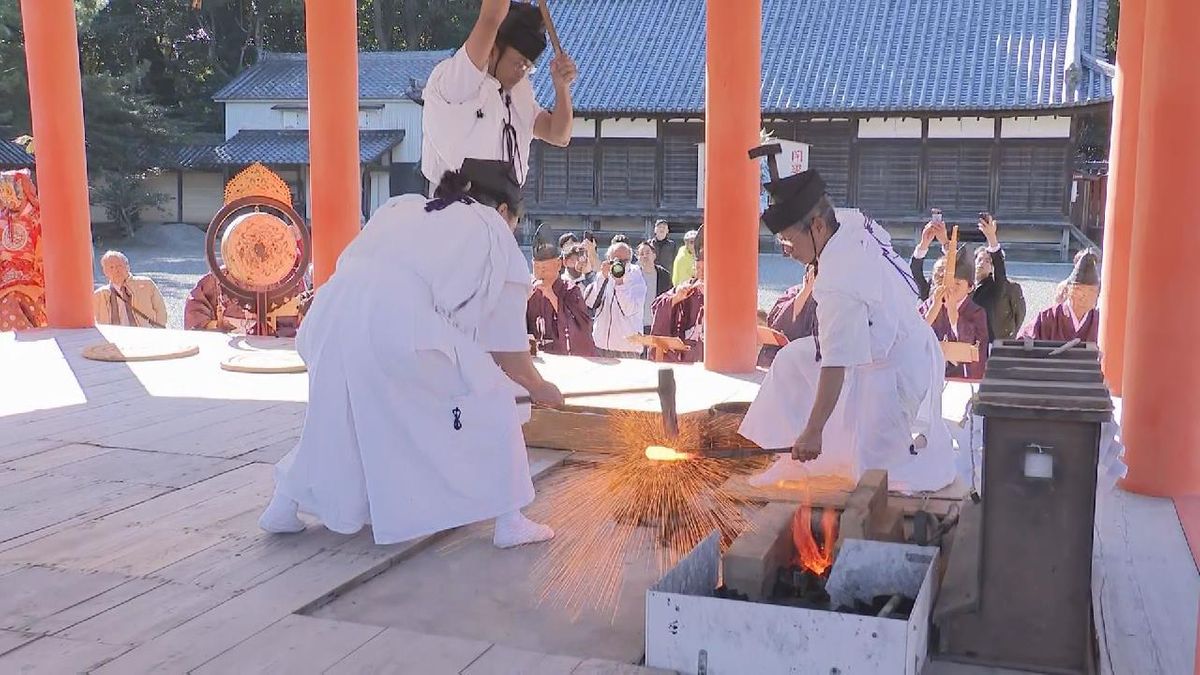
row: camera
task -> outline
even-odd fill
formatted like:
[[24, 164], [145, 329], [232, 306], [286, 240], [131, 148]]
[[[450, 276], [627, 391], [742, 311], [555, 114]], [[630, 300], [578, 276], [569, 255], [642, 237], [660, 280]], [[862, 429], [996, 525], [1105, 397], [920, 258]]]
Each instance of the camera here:
[[583, 236], [585, 241], [592, 242], [594, 243], [596, 241], [594, 233], [591, 231], [585, 231]]
[[625, 263], [618, 259], [613, 261], [611, 268], [611, 274], [613, 278], [618, 279], [622, 278], [626, 272], [626, 268]]

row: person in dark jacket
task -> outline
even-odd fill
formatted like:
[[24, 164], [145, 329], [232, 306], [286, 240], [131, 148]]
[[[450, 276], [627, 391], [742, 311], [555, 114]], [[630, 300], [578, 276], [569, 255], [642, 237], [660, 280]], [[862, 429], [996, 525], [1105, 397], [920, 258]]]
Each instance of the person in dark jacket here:
[[[974, 255], [975, 283], [971, 291], [971, 300], [986, 313], [988, 329], [988, 343], [997, 339], [1012, 339], [1024, 323], [1026, 312], [1026, 305], [1021, 286], [1007, 277], [1005, 259], [997, 234], [997, 221], [989, 214], [981, 214], [978, 226], [987, 241], [986, 245], [977, 248]], [[918, 285], [922, 301], [929, 299], [930, 283], [923, 271], [924, 259], [933, 240], [937, 239], [945, 249], [948, 242], [945, 224], [930, 222], [923, 230], [921, 240], [913, 254], [910, 264], [914, 279]]]
[[[678, 249], [678, 244], [670, 238], [669, 226], [667, 221], [659, 219], [655, 223], [653, 229], [653, 235], [650, 242], [655, 251], [658, 263], [664, 267], [667, 265], [673, 265]], [[665, 292], [670, 287], [659, 292]]]

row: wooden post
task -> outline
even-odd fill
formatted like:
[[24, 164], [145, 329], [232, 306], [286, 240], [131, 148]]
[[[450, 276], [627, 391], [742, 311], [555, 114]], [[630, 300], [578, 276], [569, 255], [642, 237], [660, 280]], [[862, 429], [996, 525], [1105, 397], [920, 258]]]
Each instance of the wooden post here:
[[727, 373], [749, 372], [755, 369], [757, 354], [756, 316], [760, 178], [758, 164], [748, 158], [748, 151], [759, 144], [761, 97], [761, 0], [707, 0], [707, 56], [704, 245], [707, 278], [706, 289], [705, 366], [711, 370]]
[[1107, 198], [1105, 210], [1104, 249], [1100, 306], [1100, 343], [1104, 373], [1111, 391], [1118, 396], [1122, 395], [1125, 358], [1130, 265], [1129, 258], [1134, 228], [1134, 184], [1136, 175], [1140, 102], [1141, 97], [1146, 0], [1125, 0], [1121, 6], [1119, 32], [1120, 38], [1111, 135]]
[[94, 325], [92, 302], [93, 278], [92, 248], [77, 29], [73, 0], [22, 0], [22, 19], [25, 41], [33, 135], [36, 143], [36, 169], [44, 237], [43, 252], [46, 283], [46, 308], [50, 326], [57, 328], [82, 328]]
[[308, 72], [312, 232], [314, 260], [314, 285], [319, 286], [333, 274], [338, 256], [360, 230], [362, 188], [360, 177], [358, 121], [358, 64], [356, 3], [351, 0], [306, 0], [306, 30], [308, 50]]
[[[1195, 419], [1200, 408], [1200, 358], [1195, 358], [1195, 336], [1200, 330], [1200, 315], [1185, 298], [1194, 283], [1195, 271], [1187, 256], [1200, 248], [1195, 192], [1200, 182], [1200, 152], [1200, 87], [1183, 85], [1196, 82], [1195, 27], [1200, 25], [1200, 4], [1193, 0], [1159, 0], [1145, 5], [1145, 35], [1154, 37], [1144, 42], [1133, 220], [1137, 225], [1129, 259], [1111, 261], [1128, 269], [1130, 318], [1125, 335], [1123, 434], [1129, 471], [1122, 487], [1147, 495], [1178, 496], [1200, 492], [1200, 426]], [[1130, 189], [1126, 184], [1117, 184], [1118, 192]]]

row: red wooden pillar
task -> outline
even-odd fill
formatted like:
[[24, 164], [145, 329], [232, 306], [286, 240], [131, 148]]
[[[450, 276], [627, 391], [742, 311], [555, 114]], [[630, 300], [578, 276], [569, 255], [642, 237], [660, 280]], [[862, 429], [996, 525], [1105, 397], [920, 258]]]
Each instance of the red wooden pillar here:
[[306, 0], [306, 17], [310, 143], [310, 179], [314, 264], [314, 283], [319, 286], [332, 275], [339, 255], [359, 231], [361, 211], [361, 182], [359, 156], [358, 113], [359, 96], [358, 89], [357, 10], [355, 0]]
[[746, 153], [759, 142], [761, 98], [761, 0], [707, 0], [707, 68], [704, 253], [706, 262], [705, 307], [705, 366], [711, 370], [728, 373], [747, 372], [755, 369], [758, 348], [756, 340], [757, 278], [759, 215], [759, 167]]
[[1195, 59], [1195, 28], [1200, 25], [1200, 4], [1194, 0], [1156, 0], [1145, 5], [1145, 39], [1135, 188], [1134, 231], [1129, 259], [1114, 261], [1129, 268], [1129, 320], [1126, 332], [1124, 379], [1123, 435], [1129, 472], [1122, 487], [1147, 495], [1170, 496], [1200, 493], [1200, 360], [1195, 353], [1195, 337], [1200, 331], [1200, 317], [1193, 292], [1196, 266], [1189, 259], [1200, 247], [1200, 217], [1195, 196], [1200, 182], [1200, 78]]
[[1134, 188], [1136, 175], [1140, 102], [1141, 98], [1145, 17], [1145, 0], [1126, 0], [1121, 4], [1117, 71], [1110, 151], [1110, 158], [1105, 217], [1104, 248], [1100, 310], [1100, 346], [1103, 352], [1103, 366], [1107, 382], [1114, 394], [1121, 395], [1123, 391], [1130, 265], [1129, 259], [1134, 229]]
[[93, 279], [91, 234], [77, 27], [73, 0], [22, 0], [22, 17], [28, 73], [33, 134], [36, 146], [36, 166], [43, 227], [43, 253], [46, 281], [46, 300], [49, 325], [58, 328], [82, 328], [94, 325], [92, 301]]

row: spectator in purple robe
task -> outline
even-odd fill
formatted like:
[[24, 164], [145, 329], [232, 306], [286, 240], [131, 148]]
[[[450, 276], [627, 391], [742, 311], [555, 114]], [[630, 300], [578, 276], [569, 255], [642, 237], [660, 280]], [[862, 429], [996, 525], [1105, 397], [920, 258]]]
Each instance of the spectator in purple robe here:
[[[942, 257], [935, 264], [933, 274], [933, 285], [930, 297], [921, 304], [919, 310], [922, 315], [928, 317], [931, 311], [936, 312], [931, 327], [939, 341], [973, 344], [979, 349], [979, 361], [959, 364], [946, 361], [945, 374], [948, 378], [982, 379], [985, 371], [989, 345], [989, 330], [987, 314], [971, 297], [971, 283], [975, 278], [975, 268], [971, 259], [959, 259], [955, 267], [954, 278], [946, 279], [946, 258]], [[943, 299], [941, 308], [934, 308], [933, 303], [940, 295]]]
[[[790, 341], [811, 336], [815, 333], [816, 315], [816, 302], [812, 296], [813, 270], [811, 266], [806, 273], [804, 282], [788, 289], [776, 302], [766, 317], [766, 326], [782, 334]], [[758, 365], [769, 368], [781, 347], [764, 344], [760, 351]]]
[[[295, 337], [299, 324], [300, 308], [275, 316], [276, 326], [259, 331], [256, 311], [224, 291], [216, 276], [210, 271], [201, 277], [191, 291], [184, 304], [184, 329], [189, 330], [202, 330], [236, 334], [258, 335], [267, 334], [278, 337]], [[271, 314], [308, 291], [302, 278], [290, 294], [271, 306]]]
[[568, 284], [561, 273], [563, 264], [554, 245], [538, 243], [533, 248], [533, 283], [527, 305], [526, 319], [527, 331], [535, 340], [540, 350], [552, 354], [580, 356], [595, 356], [595, 346], [592, 336], [592, 320], [579, 285]]
[[1088, 249], [1077, 255], [1071, 275], [1066, 281], [1066, 299], [1052, 307], [1040, 312], [1018, 337], [1038, 340], [1067, 341], [1078, 338], [1086, 342], [1098, 341], [1099, 319], [1098, 301], [1100, 290], [1099, 257], [1096, 251]]
[[654, 316], [650, 334], [655, 335], [677, 337], [691, 348], [684, 352], [674, 351], [669, 352], [664, 356], [664, 361], [693, 363], [703, 361], [704, 355], [704, 262], [702, 258], [697, 258], [695, 266], [695, 274], [692, 278], [661, 295], [656, 299], [653, 306]]

